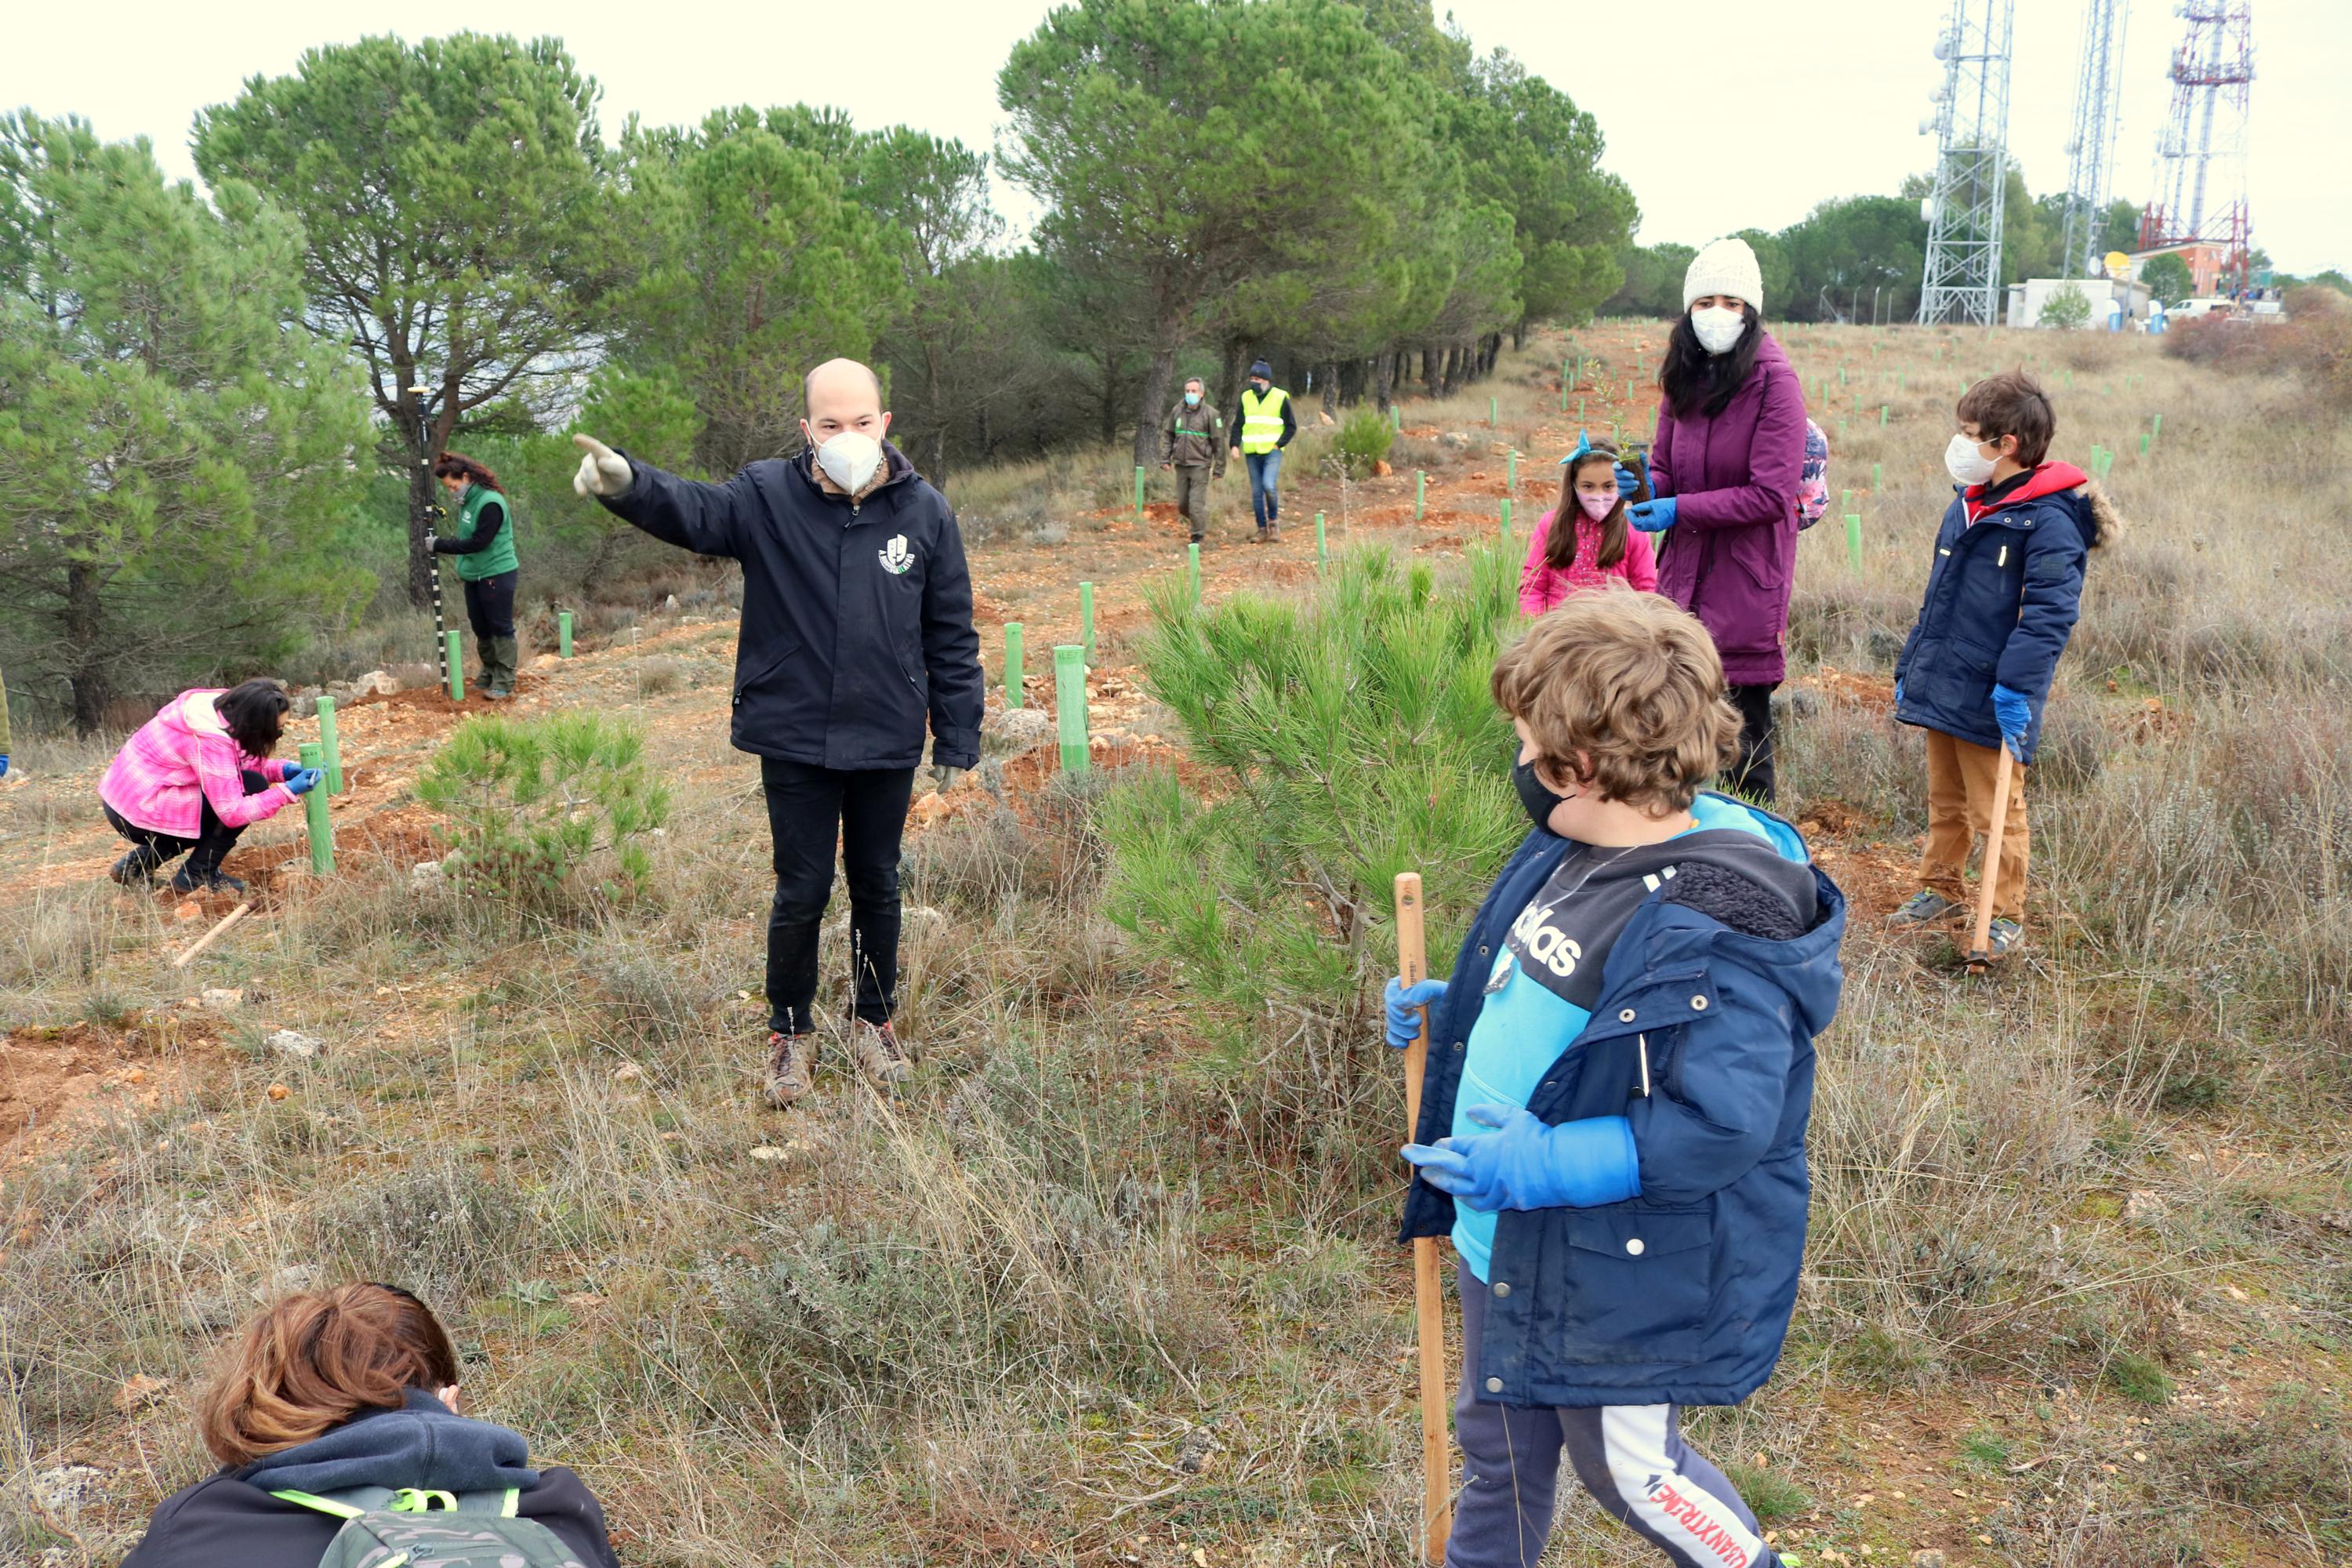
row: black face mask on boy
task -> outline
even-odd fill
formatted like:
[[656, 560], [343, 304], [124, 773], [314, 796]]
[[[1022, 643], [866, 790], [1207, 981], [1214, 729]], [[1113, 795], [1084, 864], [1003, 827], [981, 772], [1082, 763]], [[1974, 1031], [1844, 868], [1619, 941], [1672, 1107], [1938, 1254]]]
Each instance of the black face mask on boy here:
[[1573, 797], [1561, 795], [1551, 791], [1538, 777], [1533, 761], [1523, 761], [1513, 763], [1512, 780], [1523, 808], [1537, 826], [1550, 830], [1549, 819], [1554, 808]]

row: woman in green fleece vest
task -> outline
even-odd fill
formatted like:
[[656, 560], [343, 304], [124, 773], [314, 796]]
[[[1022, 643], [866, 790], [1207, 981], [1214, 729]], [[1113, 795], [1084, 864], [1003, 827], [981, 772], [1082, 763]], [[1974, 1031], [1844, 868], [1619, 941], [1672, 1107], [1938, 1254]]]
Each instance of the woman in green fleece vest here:
[[433, 473], [449, 493], [457, 521], [456, 535], [434, 539], [434, 551], [457, 557], [468, 619], [476, 637], [483, 668], [478, 684], [488, 700], [504, 700], [512, 694], [517, 675], [518, 648], [512, 616], [520, 565], [514, 544], [511, 509], [494, 474], [477, 460], [446, 450], [436, 459]]

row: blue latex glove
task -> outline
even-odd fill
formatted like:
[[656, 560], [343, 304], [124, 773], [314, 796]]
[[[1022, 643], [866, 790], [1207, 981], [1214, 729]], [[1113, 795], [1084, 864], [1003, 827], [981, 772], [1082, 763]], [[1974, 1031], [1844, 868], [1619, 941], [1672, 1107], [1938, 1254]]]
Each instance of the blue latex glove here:
[[1481, 1104], [1467, 1110], [1469, 1120], [1495, 1132], [1444, 1138], [1436, 1146], [1408, 1145], [1401, 1152], [1430, 1184], [1481, 1212], [1599, 1205], [1640, 1196], [1638, 1160], [1628, 1118], [1621, 1116], [1585, 1119], [1549, 1127], [1527, 1110]]
[[2021, 754], [2032, 721], [2031, 702], [2026, 696], [1997, 683], [1992, 689], [1991, 699], [1999, 727], [2012, 753]]
[[0, 777], [5, 777], [9, 770], [9, 756], [5, 753], [0, 753]]
[[1634, 528], [1649, 533], [1662, 532], [1675, 525], [1677, 504], [1675, 498], [1664, 497], [1633, 504], [1627, 509], [1628, 520]]
[[1621, 463], [1614, 468], [1614, 475], [1620, 498], [1630, 498], [1641, 488], [1642, 480], [1634, 471]]
[[1406, 1049], [1417, 1037], [1423, 1026], [1419, 1010], [1435, 1002], [1447, 989], [1447, 982], [1431, 978], [1404, 988], [1393, 975], [1388, 980], [1383, 995], [1386, 1016], [1386, 1043], [1394, 1049]]
[[1904, 688], [1902, 680], [1898, 679], [1894, 684], [1894, 703], [1899, 707], [1903, 701]]
[[289, 792], [299, 797], [308, 793], [320, 783], [323, 775], [320, 769], [296, 768], [288, 773], [282, 782]]

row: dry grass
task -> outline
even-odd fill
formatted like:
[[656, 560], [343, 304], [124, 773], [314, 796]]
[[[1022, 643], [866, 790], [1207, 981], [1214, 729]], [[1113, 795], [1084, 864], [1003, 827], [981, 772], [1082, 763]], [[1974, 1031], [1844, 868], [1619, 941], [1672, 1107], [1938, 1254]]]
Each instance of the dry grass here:
[[[765, 816], [708, 710], [730, 648], [672, 638], [611, 689], [696, 722], [656, 731], [656, 761], [683, 780], [649, 900], [588, 922], [515, 924], [363, 867], [317, 890], [184, 976], [158, 964], [155, 911], [78, 883], [0, 908], [0, 1004], [12, 1026], [164, 1016], [205, 984], [245, 984], [263, 1000], [146, 1067], [154, 1095], [101, 1099], [78, 1133], [0, 1173], [0, 1561], [112, 1562], [155, 1499], [204, 1471], [180, 1403], [219, 1336], [266, 1294], [315, 1271], [403, 1278], [427, 1290], [458, 1330], [471, 1397], [604, 1497], [632, 1563], [1405, 1563], [1418, 1496], [1392, 1177], [1366, 1150], [1396, 1114], [1391, 1063], [1348, 1018], [1291, 1027], [1203, 1016], [1176, 976], [1144, 969], [1095, 909], [1102, 867], [1082, 789], [933, 829], [910, 852], [906, 1011], [923, 1068], [894, 1103], [870, 1097], [829, 1052], [816, 1100], [781, 1120], [755, 1103]], [[1744, 1410], [1702, 1416], [1696, 1436], [1772, 1505], [1784, 1548], [2066, 1567], [2340, 1561], [2352, 1198], [2339, 1137], [2352, 952], [2352, 569], [2343, 554], [2352, 436], [2309, 416], [2283, 374], [2231, 378], [2105, 338], [2000, 337], [1958, 356], [1966, 371], [2050, 356], [2065, 458], [2109, 445], [2132, 537], [2098, 558], [2034, 787], [2036, 945], [1988, 987], [1952, 973], [1940, 942], [1893, 941], [1866, 896], [1848, 944], [1846, 1005], [1821, 1048], [1812, 1247], [1795, 1336], [1780, 1378]], [[1798, 330], [1791, 353], [1809, 376], [1851, 367], [1831, 484], [1856, 489], [1866, 549], [1854, 571], [1836, 517], [1804, 537], [1792, 636], [1799, 665], [1884, 675], [1914, 609], [1946, 488], [1937, 461], [1960, 372], [1940, 336]], [[1905, 857], [1922, 821], [1917, 740], [1834, 695], [1789, 728], [1784, 771], [1800, 811], [1843, 810], [1853, 851]], [[955, 479], [968, 528], [1015, 536], [1131, 496], [1125, 451]], [[1451, 406], [1408, 418], [1480, 437], [1492, 390], [1505, 437], [1537, 453], [1559, 434], [1549, 336]], [[7, 863], [79, 821], [100, 752], [25, 741], [30, 784], [0, 792]], [[1633, 1564], [1639, 1546], [1580, 1502], [1563, 1515], [1558, 1561]], [[79, 1510], [41, 1503], [30, 1479], [73, 1462], [105, 1472]], [[265, 1021], [327, 1039], [310, 1063], [270, 1055]], [[126, 1415], [114, 1400], [131, 1373], [173, 1380], [163, 1402]], [[631, 589], [646, 604], [726, 588], [690, 574]], [[2143, 461], [2136, 436], [2160, 411], [2164, 439]]]

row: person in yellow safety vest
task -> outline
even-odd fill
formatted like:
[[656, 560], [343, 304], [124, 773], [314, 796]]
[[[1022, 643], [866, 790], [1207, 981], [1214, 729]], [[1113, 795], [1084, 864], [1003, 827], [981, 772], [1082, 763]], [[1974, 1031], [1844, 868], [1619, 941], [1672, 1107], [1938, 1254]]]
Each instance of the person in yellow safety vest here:
[[1232, 424], [1232, 447], [1243, 453], [1248, 475], [1253, 510], [1257, 526], [1255, 542], [1278, 541], [1278, 481], [1283, 450], [1296, 436], [1297, 425], [1289, 394], [1272, 385], [1273, 367], [1262, 359], [1253, 363], [1249, 372], [1250, 385], [1239, 397], [1241, 418]]

